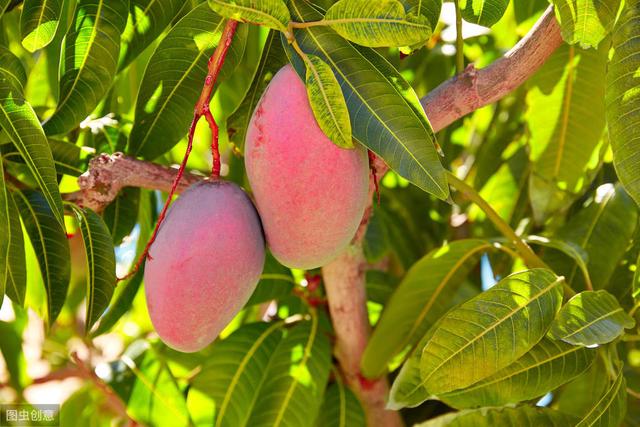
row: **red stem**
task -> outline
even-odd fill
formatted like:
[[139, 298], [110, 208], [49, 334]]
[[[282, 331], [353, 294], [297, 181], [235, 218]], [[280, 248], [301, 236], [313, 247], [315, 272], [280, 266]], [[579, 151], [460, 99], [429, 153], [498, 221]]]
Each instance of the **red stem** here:
[[213, 158], [212, 179], [218, 179], [220, 175], [220, 155], [218, 145], [219, 129], [209, 108], [209, 103], [214, 86], [237, 28], [238, 22], [234, 20], [228, 20], [218, 45], [208, 62], [208, 72], [199, 98], [194, 109], [194, 117], [191, 123], [188, 135], [188, 141], [184, 156], [165, 203], [156, 223], [154, 230], [142, 253], [129, 273], [123, 277], [117, 279], [117, 283], [127, 279], [137, 273], [145, 259], [152, 259], [149, 250], [157, 236], [160, 227], [165, 218], [167, 211], [185, 170], [188, 159], [192, 149], [196, 126], [200, 118], [204, 115], [212, 131], [212, 154]]

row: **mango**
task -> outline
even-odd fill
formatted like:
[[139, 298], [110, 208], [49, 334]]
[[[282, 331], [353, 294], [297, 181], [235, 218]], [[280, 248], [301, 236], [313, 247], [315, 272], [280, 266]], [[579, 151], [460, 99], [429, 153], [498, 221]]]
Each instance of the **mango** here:
[[259, 217], [251, 201], [245, 192], [233, 183], [216, 180], [197, 183], [188, 188], [171, 206], [150, 249], [150, 257], [145, 264], [144, 279], [148, 311], [153, 325], [163, 342], [174, 349], [185, 352], [195, 352], [210, 344], [241, 309], [254, 291], [263, 269], [265, 257], [265, 243]]
[[248, 178], [263, 225], [267, 242], [274, 257], [284, 265], [292, 268], [309, 269], [319, 267], [331, 261], [350, 243], [359, 225], [368, 202], [369, 172], [367, 150], [356, 142], [356, 149], [341, 149], [331, 142], [318, 126], [310, 106], [305, 85], [291, 66], [287, 65], [276, 73], [257, 105], [249, 124], [245, 144], [245, 165]]

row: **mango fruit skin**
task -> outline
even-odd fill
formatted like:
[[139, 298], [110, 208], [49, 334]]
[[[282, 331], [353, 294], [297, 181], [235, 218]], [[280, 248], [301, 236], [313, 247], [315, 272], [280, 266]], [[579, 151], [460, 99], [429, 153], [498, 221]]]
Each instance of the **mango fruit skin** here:
[[188, 188], [171, 206], [154, 242], [150, 249], [151, 259], [147, 260], [144, 273], [145, 290], [149, 315], [156, 330], [163, 342], [174, 349], [184, 352], [196, 352], [210, 344], [241, 309], [254, 291], [263, 269], [265, 257], [265, 243], [259, 217], [251, 201], [245, 192], [233, 183], [221, 181], [203, 181]]
[[291, 268], [309, 269], [323, 266], [332, 260], [350, 243], [356, 232], [368, 202], [369, 171], [367, 149], [356, 143], [356, 149], [341, 149], [331, 142], [318, 126], [309, 103], [305, 85], [290, 65], [285, 65], [273, 78], [256, 107], [248, 127], [245, 146], [245, 164], [248, 178], [264, 228], [267, 242], [275, 258], [284, 265]]

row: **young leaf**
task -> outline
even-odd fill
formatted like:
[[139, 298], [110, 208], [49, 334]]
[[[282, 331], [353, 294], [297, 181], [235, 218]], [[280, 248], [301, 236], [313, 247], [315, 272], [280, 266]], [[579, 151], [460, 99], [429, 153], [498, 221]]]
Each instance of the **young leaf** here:
[[530, 89], [527, 95], [528, 110], [526, 116], [531, 137], [529, 141], [531, 149], [530, 156], [533, 166], [529, 184], [530, 198], [536, 220], [539, 224], [570, 203], [586, 190], [599, 167], [606, 148], [603, 139], [605, 120], [604, 92], [605, 88], [606, 51], [584, 50], [564, 45], [554, 53], [528, 83]]
[[7, 199], [6, 212], [0, 211], [7, 214], [9, 221], [9, 231], [5, 236], [9, 244], [7, 256], [7, 266], [5, 288], [6, 295], [11, 299], [13, 303], [19, 306], [24, 306], [27, 283], [27, 279], [24, 240], [19, 212], [13, 197], [10, 192], [7, 192]]
[[64, 224], [61, 198], [56, 177], [55, 167], [50, 148], [39, 121], [34, 111], [24, 98], [19, 88], [13, 86], [10, 82], [16, 80], [5, 78], [5, 73], [0, 69], [0, 106], [0, 126], [6, 133], [24, 160], [38, 185], [51, 209], [53, 215], [60, 225]]
[[323, 395], [328, 379], [331, 361], [331, 350], [327, 336], [319, 328], [317, 315], [313, 315], [311, 321], [305, 321], [293, 326], [273, 354], [260, 395], [246, 425], [258, 427], [291, 425], [301, 427], [312, 426], [322, 403]]
[[603, 290], [582, 292], [572, 297], [562, 308], [555, 319], [548, 335], [555, 339], [564, 341], [570, 344], [587, 346], [600, 345], [613, 341], [623, 333], [624, 329], [631, 328], [635, 325], [635, 320], [625, 312], [613, 295]]
[[25, 0], [23, 6], [20, 22], [22, 45], [30, 52], [34, 52], [48, 45], [53, 39], [57, 30], [61, 14], [63, 0]]
[[636, 70], [640, 67], [640, 47], [636, 42], [640, 25], [640, 0], [627, 0], [621, 17], [613, 35], [613, 55], [608, 66], [606, 80], [606, 114], [610, 140], [613, 153], [614, 163], [618, 177], [636, 203], [640, 205], [640, 87], [637, 82]]
[[550, 0], [555, 6], [555, 14], [560, 25], [563, 39], [570, 44], [578, 44], [585, 49], [591, 47], [597, 48], [599, 44], [609, 33], [612, 29], [620, 6], [620, 0]]
[[[447, 199], [449, 191], [445, 173], [435, 147], [435, 137], [424, 112], [419, 106], [417, 95], [403, 77], [374, 50], [350, 44], [329, 28], [321, 26], [295, 30], [295, 36], [303, 51], [319, 57], [332, 67], [346, 100], [350, 115], [354, 139], [381, 156], [392, 169], [422, 189], [442, 199]], [[290, 5], [296, 21], [305, 22], [321, 20], [321, 15], [307, 3], [301, 0], [291, 0]], [[299, 75], [304, 79], [306, 72], [304, 63], [288, 45], [287, 51]]]
[[310, 104], [318, 124], [327, 137], [338, 146], [342, 148], [353, 148], [350, 119], [346, 103], [339, 84], [330, 66], [315, 55], [306, 55], [306, 88]]
[[240, 21], [252, 23], [265, 26], [269, 28], [283, 32], [287, 32], [287, 27], [291, 19], [289, 11], [283, 0], [208, 0], [209, 6], [217, 13], [223, 17]]
[[[151, 57], [145, 71], [136, 103], [135, 120], [129, 139], [128, 152], [149, 159], [154, 159], [171, 149], [187, 132], [189, 124], [193, 118], [193, 109], [202, 88], [204, 78], [207, 74], [207, 62], [220, 39], [225, 22], [205, 4], [201, 4], [180, 20], [160, 43]], [[246, 44], [247, 28], [240, 25], [227, 54], [221, 73], [222, 78], [231, 73], [242, 56]]]
[[47, 297], [47, 312], [49, 325], [53, 324], [60, 312], [65, 301], [70, 278], [70, 251], [68, 241], [64, 230], [58, 222], [42, 194], [29, 190], [13, 192], [15, 199], [26, 230], [29, 236], [37, 257]]
[[60, 98], [55, 112], [43, 125], [45, 132], [49, 135], [64, 134], [78, 126], [93, 110], [110, 88], [116, 72], [120, 45], [120, 38], [127, 22], [128, 0], [79, 0], [76, 6], [74, 19], [65, 37], [64, 50], [64, 58], [61, 62], [60, 83]]
[[421, 14], [406, 14], [402, 4], [397, 0], [380, 0], [373, 2], [369, 0], [340, 0], [327, 10], [323, 22], [331, 27], [339, 34], [346, 39], [364, 46], [373, 47], [396, 47], [416, 45], [425, 42], [431, 35], [432, 29], [428, 19]]
[[406, 347], [415, 345], [433, 323], [445, 313], [452, 305], [453, 296], [469, 272], [477, 263], [482, 254], [494, 250], [494, 245], [484, 240], [469, 239], [456, 241], [434, 250], [414, 264], [389, 300], [362, 356], [361, 369], [365, 376], [374, 378], [384, 374], [390, 359]]
[[275, 354], [284, 334], [283, 322], [274, 323], [255, 323], [242, 326], [227, 338], [215, 343], [211, 352], [198, 375], [193, 379], [187, 401], [197, 425], [205, 425], [213, 422], [216, 427], [229, 426], [246, 426], [253, 409], [262, 396], [261, 387], [269, 378], [267, 374], [274, 359]]
[[351, 390], [340, 380], [336, 380], [336, 382], [329, 386], [324, 394], [324, 401], [320, 410], [319, 415], [315, 423], [315, 427], [366, 427], [366, 422], [364, 412], [360, 403]]
[[627, 401], [626, 382], [621, 368], [615, 380], [592, 408], [579, 422], [576, 427], [598, 426], [607, 427], [618, 427], [624, 418], [627, 410]]
[[530, 426], [563, 427], [574, 425], [577, 420], [573, 417], [552, 409], [527, 406], [522, 406], [515, 408], [485, 408], [473, 410], [469, 410], [452, 413], [441, 416], [420, 424], [416, 424], [416, 427], [439, 427], [443, 426], [454, 427], [485, 427], [508, 426]]
[[465, 21], [487, 27], [491, 27], [501, 19], [509, 4], [509, 0], [459, 0], [462, 16]]
[[130, 0], [129, 11], [129, 15], [126, 26], [121, 37], [121, 43], [120, 54], [118, 64], [118, 70], [122, 70], [128, 66], [145, 48], [151, 44], [178, 15], [181, 10], [185, 5], [184, 0]]
[[423, 386], [432, 394], [437, 395], [469, 386], [495, 373], [514, 362], [526, 353], [543, 338], [561, 305], [562, 297], [562, 279], [546, 269], [532, 269], [507, 276], [492, 288], [447, 313], [438, 324], [432, 337], [422, 351], [420, 366]]
[[87, 300], [85, 328], [87, 333], [108, 306], [114, 291], [116, 280], [116, 274], [115, 270], [116, 264], [112, 238], [107, 227], [102, 218], [90, 209], [79, 208], [70, 204], [80, 225], [80, 231], [83, 239], [87, 264], [87, 283], [86, 296]]
[[467, 388], [440, 395], [439, 398], [448, 405], [457, 408], [469, 408], [487, 406], [501, 406], [537, 398], [568, 382], [584, 372], [590, 367], [596, 355], [596, 351], [544, 338], [527, 353], [515, 362], [493, 375]]

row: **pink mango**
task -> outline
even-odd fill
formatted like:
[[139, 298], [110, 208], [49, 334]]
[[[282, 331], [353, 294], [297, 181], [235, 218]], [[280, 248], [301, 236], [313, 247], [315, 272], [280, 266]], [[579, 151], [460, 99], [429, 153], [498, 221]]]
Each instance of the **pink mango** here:
[[151, 258], [146, 262], [144, 274], [145, 291], [150, 318], [162, 341], [174, 349], [185, 352], [195, 352], [210, 344], [241, 309], [254, 291], [263, 269], [265, 257], [265, 244], [259, 217], [251, 201], [244, 191], [233, 183], [221, 181], [204, 181], [191, 186], [171, 206], [155, 240], [150, 249]]
[[274, 76], [253, 113], [246, 136], [245, 153], [246, 170], [265, 232], [267, 242], [273, 254], [283, 265], [293, 268], [310, 269], [324, 265], [337, 256], [351, 241], [361, 220], [368, 201], [369, 170], [367, 151], [357, 143], [355, 149], [341, 149], [330, 141], [317, 124], [309, 103], [305, 86], [291, 66], [287, 65]]

